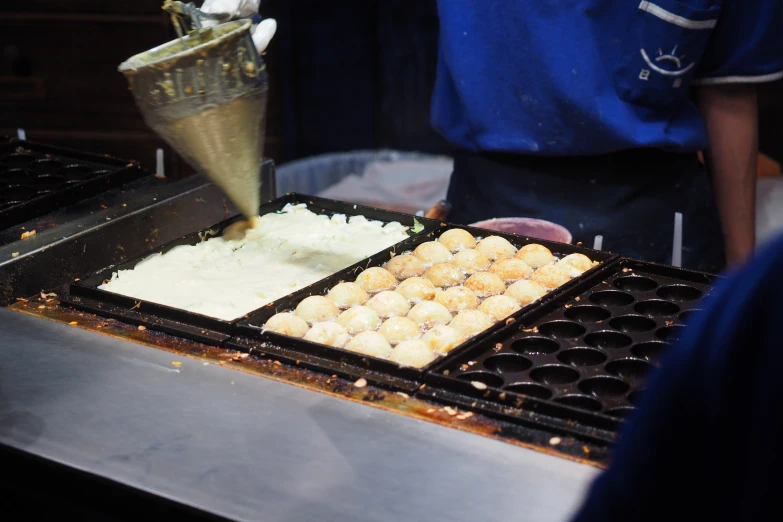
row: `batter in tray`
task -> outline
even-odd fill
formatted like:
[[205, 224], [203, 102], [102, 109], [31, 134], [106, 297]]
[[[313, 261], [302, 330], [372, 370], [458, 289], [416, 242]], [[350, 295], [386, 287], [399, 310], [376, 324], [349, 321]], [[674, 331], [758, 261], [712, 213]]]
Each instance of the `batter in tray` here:
[[396, 222], [386, 224], [359, 216], [348, 218], [344, 215], [327, 216], [313, 213], [303, 204], [286, 206], [281, 212], [268, 214], [256, 219], [253, 227], [246, 230], [243, 238], [215, 237], [194, 245], [178, 246], [165, 253], [147, 257], [132, 269], [115, 272], [110, 281], [99, 287], [104, 290], [225, 320], [235, 319], [366, 258], [407, 238], [406, 227]]

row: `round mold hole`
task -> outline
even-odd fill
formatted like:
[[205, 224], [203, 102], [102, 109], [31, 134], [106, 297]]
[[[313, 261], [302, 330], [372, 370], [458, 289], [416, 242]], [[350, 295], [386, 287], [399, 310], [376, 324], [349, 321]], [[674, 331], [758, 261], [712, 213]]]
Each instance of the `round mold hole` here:
[[607, 355], [601, 351], [593, 348], [582, 347], [578, 347], [565, 350], [559, 353], [557, 357], [560, 362], [574, 366], [580, 367], [595, 366], [604, 363], [607, 359]]
[[601, 410], [603, 406], [601, 402], [594, 398], [589, 396], [577, 394], [572, 394], [560, 397], [554, 400], [557, 403], [579, 409], [596, 412]]
[[551, 337], [561, 339], [570, 339], [578, 337], [586, 332], [586, 328], [577, 323], [570, 321], [558, 320], [560, 321], [552, 321], [538, 326], [539, 333]]
[[55, 174], [51, 174], [47, 173], [48, 174], [40, 174], [35, 177], [36, 183], [41, 182], [59, 183], [63, 183], [65, 180], [63, 176]]
[[615, 407], [605, 412], [607, 415], [618, 418], [623, 419], [627, 418], [636, 411], [636, 408], [629, 406], [623, 406], [619, 407]]
[[537, 337], [526, 337], [515, 340], [511, 345], [511, 349], [519, 353], [531, 355], [541, 355], [555, 353], [560, 347], [559, 343], [548, 338], [536, 336]]
[[513, 373], [522, 372], [528, 369], [532, 366], [532, 362], [528, 359], [520, 355], [514, 354], [498, 354], [486, 358], [483, 362], [483, 366], [488, 370], [499, 373]]
[[656, 332], [656, 336], [660, 339], [666, 342], [674, 342], [678, 340], [682, 337], [684, 333], [686, 328], [680, 325], [673, 325], [661, 328]]
[[535, 383], [516, 383], [505, 387], [504, 390], [544, 400], [548, 400], [553, 396], [553, 392], [548, 387]]
[[504, 379], [496, 374], [480, 371], [471, 371], [458, 375], [457, 378], [464, 381], [473, 382], [479, 382], [491, 387], [501, 387], [504, 383]]
[[579, 380], [580, 374], [578, 371], [568, 366], [552, 364], [553, 365], [546, 365], [536, 368], [530, 372], [530, 377], [537, 382], [547, 385], [559, 385], [571, 383]]
[[680, 302], [694, 301], [702, 297], [703, 292], [696, 288], [686, 285], [679, 284], [675, 285], [669, 285], [658, 288], [657, 295], [662, 298], [668, 300]]
[[613, 307], [624, 306], [631, 304], [634, 300], [633, 295], [617, 290], [603, 290], [591, 294], [589, 299], [594, 304]]
[[4, 171], [0, 175], [0, 181], [9, 185], [14, 185], [25, 184], [35, 179], [26, 169], [15, 168]]
[[647, 341], [649, 342], [638, 343], [632, 347], [631, 351], [634, 356], [644, 359], [653, 363], [657, 363], [660, 359], [663, 353], [669, 346], [666, 342], [658, 341]]
[[693, 319], [693, 317], [703, 311], [699, 309], [689, 309], [689, 310], [682, 311], [678, 317], [680, 321], [686, 323]]
[[613, 328], [622, 332], [646, 332], [655, 329], [657, 325], [655, 321], [647, 317], [639, 315], [627, 315], [616, 317], [610, 320], [609, 325]]
[[41, 159], [33, 161], [29, 167], [37, 173], [42, 174], [54, 173], [64, 166], [63, 162], [55, 159], [48, 158], [46, 159]]
[[602, 307], [587, 305], [581, 305], [572, 307], [566, 310], [565, 315], [568, 319], [584, 323], [592, 323], [605, 320], [611, 316], [611, 312]]
[[639, 405], [643, 395], [644, 390], [634, 390], [629, 393], [627, 397], [628, 402], [635, 406]]
[[584, 340], [586, 344], [594, 348], [605, 349], [620, 349], [631, 345], [633, 341], [632, 338], [625, 334], [613, 331], [599, 331], [587, 335]]
[[16, 153], [6, 156], [2, 161], [3, 164], [9, 167], [20, 166], [25, 166], [33, 162], [37, 157], [29, 154], [21, 153]]
[[2, 194], [5, 200], [8, 201], [22, 202], [27, 200], [31, 198], [35, 193], [36, 189], [30, 187], [24, 186], [14, 186], [2, 190]]
[[635, 304], [634, 309], [637, 313], [648, 316], [669, 316], [677, 314], [680, 310], [679, 306], [670, 302], [658, 299], [654, 300], [641, 301]]
[[646, 292], [651, 291], [658, 287], [658, 284], [652, 279], [642, 276], [624, 276], [616, 279], [613, 284], [618, 289], [629, 292]]
[[87, 180], [92, 172], [92, 169], [88, 167], [80, 165], [70, 165], [59, 169], [58, 174], [63, 176], [67, 183], [78, 183]]
[[65, 180], [60, 176], [56, 176], [46, 175], [33, 178], [28, 182], [28, 185], [34, 187], [38, 190], [47, 190], [55, 188], [60, 186]]
[[593, 395], [600, 398], [618, 397], [624, 395], [630, 390], [630, 386], [624, 381], [615, 377], [600, 376], [602, 377], [594, 377], [586, 379], [580, 382], [578, 386], [582, 392]]
[[611, 374], [622, 378], [629, 381], [635, 382], [643, 380], [655, 367], [648, 362], [637, 359], [620, 359], [608, 363], [605, 367], [607, 372]]

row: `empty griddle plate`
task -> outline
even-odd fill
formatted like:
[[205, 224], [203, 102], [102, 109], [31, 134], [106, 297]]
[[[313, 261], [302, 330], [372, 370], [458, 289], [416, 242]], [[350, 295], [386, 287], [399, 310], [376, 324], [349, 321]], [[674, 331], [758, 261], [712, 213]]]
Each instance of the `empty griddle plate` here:
[[[464, 226], [443, 224], [435, 229], [371, 257], [366, 261], [337, 273], [309, 287], [302, 289], [255, 312], [238, 324], [239, 337], [228, 343], [231, 347], [272, 357], [280, 360], [303, 365], [315, 370], [354, 379], [363, 378], [378, 385], [409, 391], [418, 387], [427, 371], [444, 363], [444, 357], [421, 369], [402, 367], [393, 362], [270, 332], [262, 329], [267, 320], [277, 313], [293, 310], [305, 298], [314, 295], [325, 295], [329, 290], [342, 281], [354, 281], [365, 269], [381, 266], [398, 254], [415, 249], [420, 244], [435, 240], [446, 231], [457, 228], [469, 231], [475, 237], [502, 236], [518, 248], [527, 244], [536, 243], [546, 246], [558, 257], [574, 253], [581, 253], [602, 264], [616, 259], [615, 255], [568, 244], [558, 243]], [[505, 320], [499, 322], [444, 356], [446, 361], [451, 360], [503, 327], [508, 320], [514, 320], [544, 302], [555, 297], [600, 268], [596, 267], [565, 285], [549, 293], [540, 301], [522, 309]]]
[[427, 376], [428, 387], [421, 393], [437, 400], [477, 409], [492, 415], [524, 421], [535, 415], [547, 416], [552, 426], [581, 431], [610, 441], [622, 418], [633, 412], [644, 389], [646, 377], [656, 368], [663, 353], [681, 334], [690, 318], [698, 312], [700, 299], [707, 294], [717, 276], [660, 265], [622, 259], [586, 278], [556, 298], [526, 313], [516, 322], [464, 350], [457, 356], [440, 362]]
[[6, 137], [0, 143], [0, 229], [4, 229], [55, 211], [60, 208], [97, 195], [144, 176], [143, 171], [137, 163], [106, 156], [84, 153], [62, 148], [57, 148]]
[[[115, 271], [133, 269], [139, 262], [153, 254], [164, 253], [177, 246], [194, 245], [202, 241], [208, 231], [210, 236], [221, 234], [224, 228], [240, 219], [242, 216], [235, 216], [212, 227], [189, 234], [119, 265], [107, 267], [90, 276], [69, 286], [69, 295], [63, 297], [63, 302], [75, 308], [100, 315], [114, 318], [133, 324], [142, 325], [150, 329], [214, 345], [223, 345], [235, 331], [239, 319], [228, 321], [98, 289]], [[343, 214], [349, 216], [361, 215], [371, 220], [386, 222], [398, 222], [409, 227], [414, 227], [414, 216], [379, 209], [300, 194], [292, 193], [265, 204], [260, 209], [260, 215], [279, 211], [288, 204], [298, 204], [305, 203], [310, 211], [326, 215]], [[435, 227], [438, 222], [421, 218], [416, 218], [426, 229]]]

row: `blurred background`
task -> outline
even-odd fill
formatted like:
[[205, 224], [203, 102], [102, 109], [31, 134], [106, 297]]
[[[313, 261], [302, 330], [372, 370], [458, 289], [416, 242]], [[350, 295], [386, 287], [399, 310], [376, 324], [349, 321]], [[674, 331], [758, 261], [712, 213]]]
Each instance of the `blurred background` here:
[[[261, 15], [278, 19], [279, 29], [265, 57], [272, 78], [266, 148], [268, 155], [280, 163], [325, 152], [386, 148], [447, 153], [446, 146], [428, 125], [429, 100], [434, 80], [438, 30], [435, 0], [342, 0], [334, 2], [303, 0], [264, 0]], [[147, 165], [155, 165], [155, 149], [164, 145], [144, 124], [117, 66], [127, 58], [176, 37], [169, 20], [161, 11], [161, 0], [2, 0], [0, 10], [0, 134], [15, 135], [18, 127], [26, 129], [28, 139], [136, 159]], [[188, 168], [170, 153], [166, 170], [173, 177], [188, 175]]]
[[[435, 76], [438, 30], [436, 0], [263, 0], [261, 15], [278, 19], [279, 29], [265, 56], [271, 77], [266, 152], [278, 165], [316, 155], [349, 151], [389, 149], [448, 155], [449, 147], [429, 126], [429, 103]], [[130, 56], [172, 39], [175, 35], [167, 17], [161, 12], [161, 0], [2, 0], [0, 12], [0, 135], [13, 135], [22, 127], [30, 140], [133, 159], [154, 170], [156, 148], [165, 148], [166, 176], [177, 180], [193, 173], [190, 168], [174, 154], [145, 126], [122, 76], [115, 68]], [[761, 86], [761, 146], [760, 177], [765, 178], [762, 200], [779, 191], [773, 202], [783, 202], [779, 163], [783, 158], [783, 99], [780, 82]], [[447, 164], [437, 163], [434, 176], [442, 180]], [[354, 163], [339, 167], [356, 170], [363, 167]], [[761, 208], [761, 216], [776, 209]], [[776, 213], [767, 219], [777, 221]]]

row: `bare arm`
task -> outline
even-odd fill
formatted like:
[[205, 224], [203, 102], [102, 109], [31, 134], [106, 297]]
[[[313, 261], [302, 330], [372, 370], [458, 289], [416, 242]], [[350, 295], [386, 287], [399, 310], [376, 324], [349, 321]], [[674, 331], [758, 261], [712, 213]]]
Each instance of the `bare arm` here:
[[721, 217], [728, 265], [741, 263], [752, 255], [755, 243], [755, 196], [758, 143], [757, 95], [755, 85], [726, 85], [722, 86], [707, 86], [700, 88], [697, 94], [700, 109], [707, 126], [709, 137], [707, 160], [712, 172], [718, 210]]

